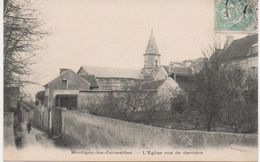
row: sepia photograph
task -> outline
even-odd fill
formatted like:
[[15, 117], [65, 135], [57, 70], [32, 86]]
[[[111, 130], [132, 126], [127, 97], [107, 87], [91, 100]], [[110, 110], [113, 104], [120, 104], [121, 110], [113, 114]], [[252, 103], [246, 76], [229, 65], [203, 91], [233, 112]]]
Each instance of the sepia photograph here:
[[3, 115], [4, 161], [258, 161], [258, 0], [61, 0], [3, 0], [3, 7]]

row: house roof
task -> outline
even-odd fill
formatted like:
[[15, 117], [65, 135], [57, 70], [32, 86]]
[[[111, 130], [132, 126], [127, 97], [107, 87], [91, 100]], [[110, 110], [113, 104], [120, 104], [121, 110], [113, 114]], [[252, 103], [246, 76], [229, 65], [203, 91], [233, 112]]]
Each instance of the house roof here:
[[249, 48], [254, 45], [257, 44], [258, 40], [258, 34], [253, 34], [240, 39], [234, 40], [227, 49], [228, 53], [229, 54], [225, 55], [225, 59], [227, 60], [240, 59], [248, 57], [249, 52]]
[[[61, 74], [60, 72], [60, 75], [52, 80], [43, 86], [46, 87], [50, 84], [56, 80], [61, 76], [63, 76], [67, 74], [71, 74], [69, 73], [74, 74], [75, 74], [76, 77], [77, 75], [73, 70], [69, 69], [65, 71], [64, 70]], [[89, 85], [91, 84], [83, 78], [82, 77], [78, 77], [80, 80]]]
[[191, 75], [192, 71], [193, 70], [189, 67], [175, 67], [172, 69], [172, 73], [173, 73], [181, 75]]
[[103, 67], [85, 66], [83, 66], [79, 69], [78, 74], [81, 69], [85, 70], [88, 75], [95, 75], [96, 78], [131, 78], [136, 79], [140, 78], [140, 72], [142, 71], [135, 69], [123, 69], [119, 68]]
[[142, 83], [142, 89], [147, 90], [156, 90], [168, 79], [160, 79], [162, 80], [158, 80], [146, 82]]
[[99, 86], [97, 81], [94, 75], [79, 75], [86, 80], [86, 81], [90, 83], [90, 87], [93, 88], [98, 88]]
[[148, 44], [146, 49], [145, 54], [159, 54], [159, 50], [158, 50], [157, 46], [153, 32], [153, 29], [150, 34], [150, 36]]

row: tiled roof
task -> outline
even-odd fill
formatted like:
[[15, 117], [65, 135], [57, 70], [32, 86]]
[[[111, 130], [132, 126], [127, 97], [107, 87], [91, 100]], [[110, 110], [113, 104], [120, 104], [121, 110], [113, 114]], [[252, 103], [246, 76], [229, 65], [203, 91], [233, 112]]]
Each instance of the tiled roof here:
[[83, 68], [87, 73], [87, 74], [91, 75], [95, 75], [95, 77], [104, 78], [128, 78], [139, 79], [140, 77], [140, 70], [132, 69], [125, 69], [117, 68], [103, 67], [85, 66], [80, 67]]
[[[72, 76], [77, 78], [74, 78], [78, 80], [76, 81], [83, 82], [85, 85], [86, 83], [89, 87], [90, 83], [83, 78], [79, 76], [78, 75], [78, 74], [73, 71], [74, 70], [69, 69], [67, 70], [62, 72], [59, 76], [54, 79], [50, 81], [46, 84], [45, 83], [44, 87], [47, 87], [54, 82], [60, 78], [64, 76], [69, 76], [67, 77]], [[78, 77], [76, 77], [77, 75]]]
[[142, 83], [142, 89], [147, 90], [156, 90], [167, 80], [165, 79], [160, 79], [162, 80], [158, 80], [146, 82]]
[[255, 35], [250, 35], [240, 39], [234, 40], [231, 44], [227, 49], [228, 52], [227, 55], [224, 56], [226, 60], [240, 59], [243, 58], [248, 57], [249, 49], [251, 46], [255, 45], [258, 41], [258, 34], [253, 34]]
[[93, 88], [98, 88], [99, 86], [97, 81], [94, 75], [80, 75], [80, 76], [90, 83], [90, 87]]
[[144, 81], [151, 81], [161, 79], [163, 79], [168, 76], [168, 74], [163, 66], [157, 66], [159, 67], [155, 67], [143, 68], [141, 72], [142, 74], [142, 78], [143, 76]]

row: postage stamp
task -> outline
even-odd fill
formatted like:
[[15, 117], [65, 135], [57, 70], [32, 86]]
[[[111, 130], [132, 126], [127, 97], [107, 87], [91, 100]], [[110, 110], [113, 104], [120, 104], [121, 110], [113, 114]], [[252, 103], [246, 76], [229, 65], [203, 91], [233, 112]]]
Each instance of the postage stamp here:
[[215, 3], [215, 31], [218, 32], [256, 32], [258, 27], [257, 25], [258, 19], [257, 11], [258, 9], [258, 0], [216, 0]]

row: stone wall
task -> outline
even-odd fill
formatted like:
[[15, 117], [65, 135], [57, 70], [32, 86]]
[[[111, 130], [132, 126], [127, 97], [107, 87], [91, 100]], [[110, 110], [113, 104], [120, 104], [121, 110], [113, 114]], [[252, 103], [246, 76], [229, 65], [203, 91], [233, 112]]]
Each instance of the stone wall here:
[[14, 128], [13, 126], [14, 126], [13, 124], [14, 120], [14, 116], [12, 112], [4, 112], [4, 146], [15, 146]]
[[244, 145], [257, 146], [257, 135], [239, 134], [216, 132], [192, 131], [185, 131], [161, 128], [134, 123], [127, 122], [103, 117], [92, 115], [87, 113], [83, 111], [62, 111], [62, 137], [67, 141], [75, 141], [84, 147], [94, 148], [109, 147], [135, 147], [144, 148], [167, 147], [177, 148], [182, 147], [206, 147], [204, 146], [221, 147], [230, 146], [231, 144], [240, 145]]
[[103, 102], [105, 96], [113, 95], [111, 96], [116, 97], [118, 97], [126, 92], [122, 91], [81, 91], [78, 95], [78, 108], [81, 109], [86, 109], [90, 106], [94, 104], [98, 104]]

